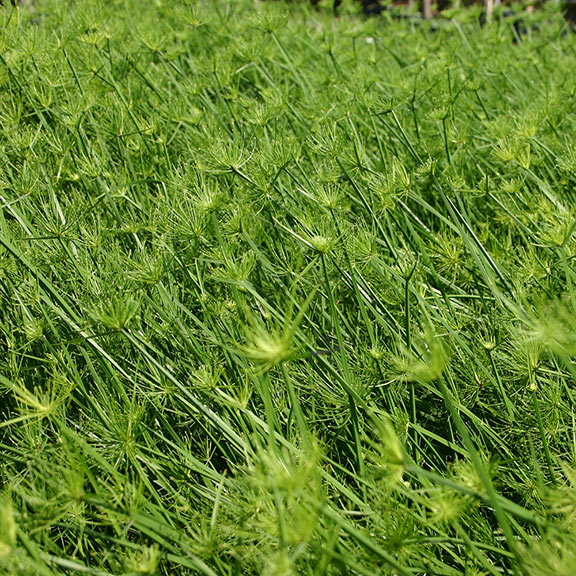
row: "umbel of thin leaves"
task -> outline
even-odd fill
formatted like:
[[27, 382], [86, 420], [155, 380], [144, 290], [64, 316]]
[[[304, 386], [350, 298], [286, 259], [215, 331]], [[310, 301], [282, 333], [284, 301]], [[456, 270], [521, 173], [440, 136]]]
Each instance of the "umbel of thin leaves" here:
[[261, 364], [267, 369], [279, 364], [295, 356], [295, 351], [292, 347], [292, 339], [290, 335], [275, 331], [268, 331], [265, 326], [255, 324], [249, 334], [249, 344], [243, 347], [242, 350], [246, 356], [257, 363]]
[[296, 334], [315, 292], [314, 290], [304, 303], [295, 318], [292, 320], [293, 301], [289, 303], [285, 318], [281, 327], [268, 328], [261, 320], [253, 319], [246, 333], [246, 343], [238, 348], [239, 353], [261, 366], [263, 372], [298, 356], [301, 347], [295, 344]]
[[440, 339], [429, 332], [422, 343], [422, 352], [418, 354], [401, 346], [398, 354], [393, 355], [393, 360], [397, 369], [406, 381], [425, 383], [437, 380], [443, 374], [448, 362], [448, 354]]
[[111, 299], [98, 308], [94, 309], [91, 314], [94, 319], [109, 329], [120, 331], [136, 316], [140, 306], [140, 301], [130, 295], [126, 295], [121, 298]]

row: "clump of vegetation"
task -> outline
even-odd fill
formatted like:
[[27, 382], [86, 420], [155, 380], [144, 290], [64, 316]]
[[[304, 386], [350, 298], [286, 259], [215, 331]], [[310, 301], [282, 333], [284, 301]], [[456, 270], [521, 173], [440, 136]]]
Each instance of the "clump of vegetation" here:
[[475, 15], [457, 11], [442, 25], [383, 17], [369, 20], [308, 7], [250, 1], [38, 1], [34, 12], [7, 7], [0, 12], [0, 531], [0, 567], [8, 574], [314, 574], [571, 574], [576, 553], [574, 407], [576, 332], [574, 187], [576, 170], [573, 60], [575, 44], [558, 10], [532, 15], [541, 24], [515, 44], [513, 24], [502, 18], [481, 29]]

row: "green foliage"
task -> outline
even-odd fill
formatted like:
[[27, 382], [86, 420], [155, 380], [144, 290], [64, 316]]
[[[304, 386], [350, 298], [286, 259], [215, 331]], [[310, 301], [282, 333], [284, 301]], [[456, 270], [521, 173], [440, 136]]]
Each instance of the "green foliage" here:
[[574, 405], [576, 326], [574, 207], [576, 175], [573, 57], [576, 38], [568, 33], [557, 8], [526, 17], [540, 26], [515, 44], [512, 23], [496, 11], [493, 24], [480, 29], [474, 13], [453, 9], [453, 19], [428, 23], [390, 11], [378, 19], [364, 20], [350, 1], [335, 20], [327, 3], [315, 11], [305, 2], [116, 0], [37, 0], [34, 11], [3, 6], [0, 15], [0, 572], [10, 574], [181, 575], [572, 574], [576, 551]]

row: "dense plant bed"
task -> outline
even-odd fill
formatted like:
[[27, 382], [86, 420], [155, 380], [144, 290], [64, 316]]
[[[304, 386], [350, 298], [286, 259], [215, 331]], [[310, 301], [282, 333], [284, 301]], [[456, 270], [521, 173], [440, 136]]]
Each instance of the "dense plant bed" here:
[[299, 5], [245, 1], [175, 2], [144, 0], [67, 2], [43, 0], [31, 11], [5, 7], [0, 14], [0, 572], [9, 574], [315, 574], [572, 574], [575, 558], [574, 386], [576, 342], [575, 245], [574, 44], [558, 8], [534, 15], [519, 43], [512, 22], [500, 17], [481, 29], [476, 12], [458, 11], [440, 25], [383, 16], [370, 20]]

